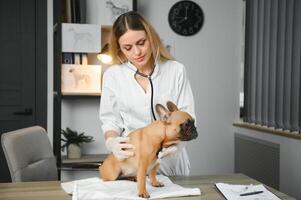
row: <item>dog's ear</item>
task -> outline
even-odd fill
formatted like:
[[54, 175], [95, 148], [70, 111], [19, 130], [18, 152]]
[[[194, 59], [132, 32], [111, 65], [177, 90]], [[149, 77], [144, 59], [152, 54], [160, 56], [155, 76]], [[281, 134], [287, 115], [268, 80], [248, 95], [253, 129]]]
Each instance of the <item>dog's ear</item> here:
[[178, 110], [178, 108], [173, 102], [169, 101], [167, 103], [167, 107], [170, 112], [173, 112]]
[[159, 116], [161, 121], [167, 122], [168, 119], [170, 115], [170, 113], [164, 106], [160, 104], [156, 104], [156, 112], [157, 112]]

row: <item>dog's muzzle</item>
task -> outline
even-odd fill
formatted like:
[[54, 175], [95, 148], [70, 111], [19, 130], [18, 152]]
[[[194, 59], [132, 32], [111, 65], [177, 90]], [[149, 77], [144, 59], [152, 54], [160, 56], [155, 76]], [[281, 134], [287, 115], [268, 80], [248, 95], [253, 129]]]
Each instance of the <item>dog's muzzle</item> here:
[[192, 119], [191, 121], [190, 119], [188, 120], [184, 123], [180, 125], [180, 140], [183, 141], [187, 141], [197, 138], [198, 134], [196, 128], [194, 124], [195, 121]]

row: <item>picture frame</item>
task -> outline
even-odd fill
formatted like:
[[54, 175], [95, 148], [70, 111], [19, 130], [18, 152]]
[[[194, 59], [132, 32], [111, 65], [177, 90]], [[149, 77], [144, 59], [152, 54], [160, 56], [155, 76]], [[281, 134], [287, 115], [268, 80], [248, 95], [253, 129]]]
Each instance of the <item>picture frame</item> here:
[[99, 8], [102, 14], [100, 16], [102, 20], [101, 24], [104, 25], [112, 26], [114, 22], [118, 17], [119, 16], [124, 13], [135, 9], [135, 0], [101, 0], [101, 1], [99, 4]]
[[81, 53], [95, 53], [100, 52], [101, 40], [100, 42], [101, 34], [101, 27], [100, 25], [90, 24], [82, 24], [66, 23], [62, 23], [62, 52]]
[[102, 67], [99, 65], [83, 65], [67, 64], [63, 64], [62, 67], [62, 71], [61, 76], [62, 84], [61, 91], [62, 95], [79, 95], [96, 96], [100, 96], [101, 94], [101, 83]]

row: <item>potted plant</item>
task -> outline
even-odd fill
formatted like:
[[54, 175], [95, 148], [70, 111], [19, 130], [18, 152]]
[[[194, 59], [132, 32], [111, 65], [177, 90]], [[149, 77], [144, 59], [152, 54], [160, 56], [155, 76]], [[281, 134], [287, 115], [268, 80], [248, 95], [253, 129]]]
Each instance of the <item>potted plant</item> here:
[[62, 130], [61, 132], [64, 137], [60, 139], [65, 142], [61, 147], [64, 152], [65, 147], [66, 149], [67, 147], [67, 157], [71, 159], [81, 158], [81, 147], [82, 143], [89, 143], [93, 141], [94, 141], [92, 136], [86, 136], [84, 132], [83, 132], [79, 134], [78, 133], [77, 131], [74, 131], [67, 127], [66, 130]]

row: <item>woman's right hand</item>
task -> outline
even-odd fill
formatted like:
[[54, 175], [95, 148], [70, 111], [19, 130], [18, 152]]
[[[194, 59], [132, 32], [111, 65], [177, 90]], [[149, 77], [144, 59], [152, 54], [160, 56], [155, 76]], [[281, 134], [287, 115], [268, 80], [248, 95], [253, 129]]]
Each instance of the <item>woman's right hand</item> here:
[[105, 144], [108, 150], [111, 151], [117, 160], [122, 160], [129, 157], [134, 155], [133, 149], [134, 151], [135, 147], [134, 145], [127, 143], [129, 142], [129, 138], [127, 137], [108, 137], [105, 142]]

